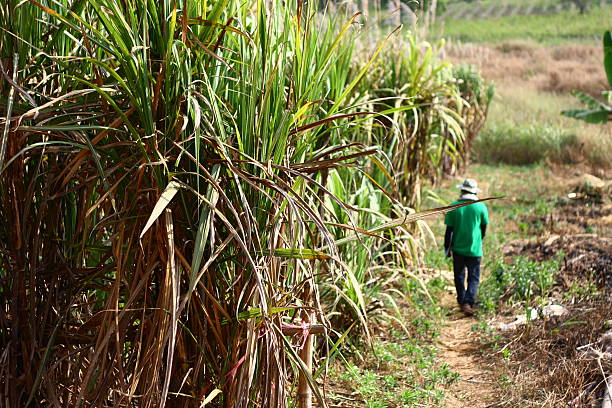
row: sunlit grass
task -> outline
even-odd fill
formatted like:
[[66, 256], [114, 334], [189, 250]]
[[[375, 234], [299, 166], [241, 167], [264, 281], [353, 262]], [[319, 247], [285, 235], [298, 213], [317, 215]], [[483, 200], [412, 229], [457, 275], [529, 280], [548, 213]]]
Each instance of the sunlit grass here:
[[609, 27], [609, 23], [612, 19], [612, 6], [603, 9], [595, 8], [580, 16], [576, 11], [563, 11], [557, 14], [545, 15], [515, 15], [493, 18], [466, 20], [446, 20], [442, 29], [446, 38], [466, 42], [481, 42], [494, 43], [512, 40], [531, 40], [546, 44], [557, 44], [581, 42], [591, 44], [599, 43], [603, 30]]

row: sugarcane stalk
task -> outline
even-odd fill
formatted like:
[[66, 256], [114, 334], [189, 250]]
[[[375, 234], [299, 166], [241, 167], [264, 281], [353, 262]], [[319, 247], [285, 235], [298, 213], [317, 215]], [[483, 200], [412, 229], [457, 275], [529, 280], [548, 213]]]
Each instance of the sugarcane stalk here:
[[[6, 120], [2, 137], [2, 139], [0, 142], [0, 172], [2, 171], [4, 164], [4, 159], [8, 142], [8, 135], [10, 127], [12, 111], [13, 107], [14, 91], [15, 90], [14, 86], [11, 86], [9, 92], [8, 98], [7, 111], [5, 120]], [[16, 52], [13, 59], [13, 82], [17, 81], [16, 80], [18, 67], [18, 62], [19, 56]]]
[[[300, 408], [312, 408], [312, 391], [309, 385], [306, 373], [302, 371], [299, 376], [298, 387], [298, 400]], [[313, 343], [314, 337], [309, 331], [299, 355], [309, 373], [312, 373]], [[305, 305], [310, 306], [311, 304], [312, 296], [311, 281], [306, 284], [303, 298]], [[309, 326], [314, 323], [315, 317], [311, 312], [304, 312], [302, 320], [304, 325]]]

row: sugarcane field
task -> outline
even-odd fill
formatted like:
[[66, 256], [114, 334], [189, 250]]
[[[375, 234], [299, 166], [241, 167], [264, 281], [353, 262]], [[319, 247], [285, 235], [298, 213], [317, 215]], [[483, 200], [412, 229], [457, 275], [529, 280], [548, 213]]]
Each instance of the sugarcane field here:
[[0, 408], [612, 408], [612, 0], [1, 0], [0, 5]]

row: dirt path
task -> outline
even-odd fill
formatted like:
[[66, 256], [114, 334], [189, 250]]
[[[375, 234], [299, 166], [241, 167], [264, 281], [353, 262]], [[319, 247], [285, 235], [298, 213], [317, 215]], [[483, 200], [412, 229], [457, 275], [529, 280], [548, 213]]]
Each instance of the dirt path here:
[[472, 326], [478, 322], [474, 317], [465, 317], [458, 309], [453, 294], [448, 293], [442, 300], [442, 305], [449, 308], [450, 312], [447, 318], [447, 325], [442, 329], [439, 359], [448, 364], [453, 371], [460, 374], [460, 380], [447, 390], [445, 402], [448, 408], [484, 408], [490, 406], [494, 400], [494, 376], [491, 367], [486, 365], [480, 356], [479, 334], [471, 330]]

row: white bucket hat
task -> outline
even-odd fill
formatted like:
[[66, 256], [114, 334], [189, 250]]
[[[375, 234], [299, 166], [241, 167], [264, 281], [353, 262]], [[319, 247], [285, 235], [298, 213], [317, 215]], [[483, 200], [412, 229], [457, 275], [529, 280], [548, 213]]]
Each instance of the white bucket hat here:
[[477, 186], [477, 182], [474, 180], [469, 178], [464, 180], [463, 184], [459, 184], [455, 187], [462, 190], [462, 191], [466, 191], [471, 193], [476, 194], [481, 191]]

